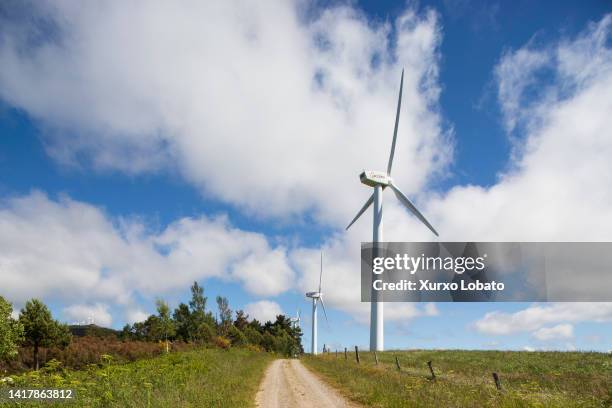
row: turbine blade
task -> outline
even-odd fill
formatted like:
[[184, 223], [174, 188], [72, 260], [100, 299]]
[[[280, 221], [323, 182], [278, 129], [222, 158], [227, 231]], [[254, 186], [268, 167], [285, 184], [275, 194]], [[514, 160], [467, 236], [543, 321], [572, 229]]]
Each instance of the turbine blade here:
[[402, 192], [393, 184], [389, 184], [399, 201], [405, 206], [422, 222], [437, 236], [439, 236], [437, 232], [433, 227]]
[[321, 303], [322, 308], [324, 313], [325, 318], [328, 329], [330, 328], [329, 322], [327, 317], [326, 310], [324, 304], [323, 299], [321, 296], [319, 299]]
[[390, 155], [388, 164], [387, 173], [389, 176], [391, 173], [392, 165], [396, 143], [397, 134], [399, 121], [401, 104], [402, 96], [403, 82], [404, 74], [404, 70], [402, 69], [400, 88], [397, 107], [395, 123], [392, 143]]
[[374, 194], [372, 194], [366, 202], [363, 207], [362, 207], [354, 218], [346, 228], [347, 231], [353, 224], [367, 209], [373, 202], [374, 198]]
[[319, 290], [318, 290], [320, 294], [321, 291], [322, 281], [323, 263], [323, 253], [321, 250], [321, 254], [320, 271], [320, 272]]

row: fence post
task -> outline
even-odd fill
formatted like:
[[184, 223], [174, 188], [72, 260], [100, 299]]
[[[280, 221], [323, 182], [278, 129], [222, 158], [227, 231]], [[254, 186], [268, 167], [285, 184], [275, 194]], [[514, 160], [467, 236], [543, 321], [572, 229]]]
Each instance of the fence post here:
[[377, 355], [376, 351], [375, 353], [374, 351], [375, 363], [377, 366], [379, 362]]
[[358, 348], [358, 346], [355, 346], [355, 350], [356, 358], [357, 363], [360, 363], [359, 353]]
[[401, 367], [397, 356], [395, 356], [396, 365], [399, 372], [400, 370], [401, 372]]
[[498, 374], [495, 372], [493, 372], [492, 375], [495, 382], [495, 385], [498, 390], [501, 390], [501, 383]]
[[435, 379], [436, 378], [432, 365], [432, 361], [428, 361], [427, 363], [429, 367], [429, 369], [431, 373], [432, 379]]
[[336, 360], [338, 357], [338, 351], [336, 348], [335, 353]]
[[348, 359], [347, 354], [347, 348], [345, 347], [344, 349], [345, 361]]

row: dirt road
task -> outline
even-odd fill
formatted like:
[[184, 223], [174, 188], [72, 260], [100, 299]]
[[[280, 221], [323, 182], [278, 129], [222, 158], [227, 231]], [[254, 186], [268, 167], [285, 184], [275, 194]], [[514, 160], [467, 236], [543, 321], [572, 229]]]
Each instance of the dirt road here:
[[274, 361], [268, 368], [256, 398], [256, 406], [262, 408], [299, 407], [312, 408], [343, 407], [358, 408], [358, 405], [348, 401], [328, 385], [324, 383], [306, 368], [296, 359], [283, 359]]

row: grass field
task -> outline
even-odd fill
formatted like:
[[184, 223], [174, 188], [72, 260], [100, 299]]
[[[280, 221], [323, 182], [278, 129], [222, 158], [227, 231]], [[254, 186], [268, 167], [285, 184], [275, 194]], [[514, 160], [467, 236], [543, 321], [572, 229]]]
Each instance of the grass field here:
[[[448, 351], [403, 351], [378, 353], [380, 364], [376, 365], [373, 353], [360, 353], [360, 364], [356, 363], [354, 350], [350, 350], [346, 362], [343, 352], [315, 356], [304, 356], [303, 362], [354, 400], [372, 407], [612, 407], [612, 355], [601, 353], [560, 352]], [[502, 390], [496, 389], [492, 375], [496, 371], [500, 377]], [[431, 361], [437, 379], [432, 380], [427, 361]], [[395, 360], [397, 355], [402, 371], [398, 371]]]
[[[203, 349], [183, 352], [177, 352], [157, 357], [124, 364], [114, 364], [111, 360], [101, 366], [93, 365], [84, 370], [69, 370], [54, 368], [13, 376], [15, 388], [72, 388], [76, 390], [77, 401], [73, 404], [60, 403], [55, 406], [120, 407], [247, 407], [252, 406], [259, 382], [266, 366], [274, 358], [273, 354], [242, 349], [232, 349], [228, 351], [216, 349]], [[54, 406], [46, 402], [35, 404], [29, 403], [17, 404], [11, 403], [11, 406], [44, 407]]]

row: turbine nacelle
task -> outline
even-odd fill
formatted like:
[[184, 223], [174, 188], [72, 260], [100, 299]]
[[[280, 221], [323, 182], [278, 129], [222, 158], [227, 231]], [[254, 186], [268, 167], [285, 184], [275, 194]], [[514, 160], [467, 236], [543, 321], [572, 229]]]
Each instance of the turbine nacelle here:
[[392, 180], [390, 176], [385, 172], [368, 170], [364, 170], [360, 175], [360, 182], [368, 186], [373, 187], [380, 185], [384, 187], [392, 184]]
[[316, 292], [316, 291], [314, 292], [307, 292], [305, 295], [310, 298], [317, 299], [322, 297], [322, 293], [320, 292]]

